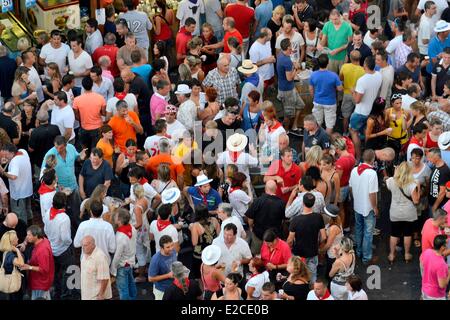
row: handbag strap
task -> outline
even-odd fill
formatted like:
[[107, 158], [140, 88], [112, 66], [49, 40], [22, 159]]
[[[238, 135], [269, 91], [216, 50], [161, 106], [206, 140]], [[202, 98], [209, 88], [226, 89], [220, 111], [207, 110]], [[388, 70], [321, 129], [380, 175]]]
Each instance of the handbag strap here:
[[412, 199], [413, 198], [407, 195], [406, 194], [402, 188], [400, 186], [399, 188], [401, 192], [408, 200], [413, 201]]
[[8, 251], [9, 252], [4, 252], [2, 262], [0, 269], [3, 269], [4, 268], [4, 264], [6, 257], [6, 255], [10, 252]]

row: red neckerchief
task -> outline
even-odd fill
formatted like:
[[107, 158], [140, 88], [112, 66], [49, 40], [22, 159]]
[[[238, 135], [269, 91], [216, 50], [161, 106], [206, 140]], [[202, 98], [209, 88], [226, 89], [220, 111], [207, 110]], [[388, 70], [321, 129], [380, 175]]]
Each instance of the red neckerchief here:
[[241, 152], [237, 152], [229, 151], [229, 153], [230, 157], [233, 162], [237, 162], [238, 159]]
[[[175, 286], [182, 290], [183, 290], [183, 286], [178, 279], [175, 278], [173, 283], [174, 283]], [[190, 281], [188, 278], [184, 278], [184, 279], [186, 283], [186, 285], [189, 289]]]
[[162, 231], [163, 230], [170, 225], [171, 225], [171, 224], [170, 220], [161, 220], [159, 217], [157, 220], [157, 227], [158, 231]]
[[199, 187], [198, 190], [200, 196], [201, 196], [203, 201], [206, 206], [207, 204], [207, 199], [206, 195], [204, 195], [201, 191]]
[[42, 182], [38, 190], [38, 193], [41, 195], [55, 191], [55, 189], [48, 186], [44, 183]]
[[250, 279], [255, 277], [259, 275], [261, 273], [255, 273], [257, 274], [252, 274], [250, 278]]
[[19, 151], [17, 152], [16, 152], [15, 156], [20, 156], [24, 154], [20, 151]]
[[235, 191], [238, 190], [240, 190], [242, 188], [238, 186], [236, 187], [231, 187], [229, 191], [230, 194]]
[[56, 209], [52, 207], [50, 210], [50, 220], [53, 220], [57, 215], [61, 213], [65, 213], [65, 209]]
[[135, 157], [135, 155], [131, 155], [127, 153], [129, 152], [124, 151], [126, 152], [124, 154], [127, 159]]
[[148, 179], [144, 178], [146, 177], [141, 177], [143, 178], [140, 178], [138, 182], [139, 182], [140, 185], [145, 185], [143, 184], [148, 183]]
[[127, 93], [125, 92], [118, 92], [115, 94], [115, 98], [116, 97], [120, 100], [124, 100], [125, 96], [126, 98]]
[[365, 163], [363, 163], [359, 165], [357, 169], [358, 175], [361, 175], [366, 169], [370, 169], [374, 168], [370, 165]]
[[411, 136], [410, 144], [415, 144], [421, 147], [423, 147], [423, 140], [421, 140], [417, 139], [414, 135], [412, 138]]
[[117, 232], [121, 232], [128, 236], [129, 239], [133, 238], [132, 237], [132, 228], [130, 224], [128, 224], [126, 225], [120, 226], [117, 230]]
[[276, 121], [275, 120], [275, 124], [271, 127], [268, 127], [268, 132], [270, 133], [274, 131], [280, 127], [282, 126], [280, 122]]
[[325, 295], [322, 297], [321, 298], [317, 297], [317, 294], [316, 297], [320, 300], [324, 300], [328, 299], [331, 295], [329, 290], [327, 288]]

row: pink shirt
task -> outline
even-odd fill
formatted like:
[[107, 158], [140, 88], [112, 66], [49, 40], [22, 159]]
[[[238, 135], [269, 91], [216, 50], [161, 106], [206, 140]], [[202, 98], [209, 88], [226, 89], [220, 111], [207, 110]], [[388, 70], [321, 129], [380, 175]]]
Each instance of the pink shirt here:
[[447, 225], [450, 226], [450, 200], [448, 201], [447, 201], [445, 205], [444, 204], [443, 208], [447, 213]]
[[428, 249], [422, 254], [420, 259], [423, 266], [422, 283], [422, 290], [427, 296], [435, 298], [441, 298], [446, 296], [446, 288], [440, 288], [438, 279], [443, 279], [448, 277], [448, 267], [443, 257], [437, 255], [433, 249]]
[[103, 70], [102, 73], [102, 77], [104, 77], [111, 80], [113, 82], [114, 82], [114, 78], [112, 74], [109, 70]]
[[156, 119], [156, 115], [160, 113], [160, 118], [163, 117], [165, 111], [166, 105], [168, 105], [167, 101], [162, 96], [157, 93], [156, 93], [152, 95], [150, 102], [150, 108], [152, 120], [152, 125], [155, 125]]
[[433, 225], [433, 219], [429, 218], [425, 223], [422, 230], [422, 252], [424, 252], [428, 249], [433, 249], [434, 238], [438, 235], [443, 234], [444, 234], [444, 231]]

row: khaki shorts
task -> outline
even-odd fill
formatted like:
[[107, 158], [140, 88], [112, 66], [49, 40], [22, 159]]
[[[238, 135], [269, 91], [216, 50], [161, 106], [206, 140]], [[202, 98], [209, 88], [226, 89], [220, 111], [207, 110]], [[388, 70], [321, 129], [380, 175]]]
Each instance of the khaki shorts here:
[[330, 58], [328, 66], [328, 70], [334, 72], [339, 75], [340, 70], [344, 63], [344, 60], [331, 60]]
[[336, 121], [336, 114], [337, 106], [335, 105], [328, 105], [326, 106], [315, 103], [314, 102], [314, 106], [312, 110], [312, 113], [316, 119], [320, 127], [325, 119], [326, 128], [329, 129], [333, 129], [335, 125]]
[[341, 108], [342, 115], [343, 117], [349, 119], [355, 107], [354, 99], [353, 98], [352, 94], [344, 94], [343, 97]]
[[294, 88], [293, 90], [287, 91], [278, 91], [278, 95], [277, 98], [282, 102], [284, 110], [284, 116], [288, 118], [292, 118], [296, 116], [295, 115], [296, 111], [301, 111], [304, 107], [305, 105], [302, 99], [296, 89]]

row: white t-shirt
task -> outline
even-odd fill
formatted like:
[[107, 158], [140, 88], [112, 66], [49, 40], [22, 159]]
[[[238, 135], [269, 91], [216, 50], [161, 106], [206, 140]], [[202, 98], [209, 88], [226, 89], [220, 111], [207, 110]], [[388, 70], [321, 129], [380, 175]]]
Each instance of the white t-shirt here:
[[366, 217], [373, 209], [370, 199], [369, 194], [378, 192], [378, 179], [376, 171], [372, 169], [366, 169], [360, 176], [358, 173], [358, 167], [356, 167], [352, 170], [349, 182], [349, 186], [352, 188], [353, 194], [354, 211]]
[[368, 297], [366, 293], [362, 288], [360, 291], [356, 292], [348, 292], [348, 300], [368, 300]]
[[[251, 47], [249, 53], [251, 61], [255, 64], [259, 61], [269, 58], [272, 54], [271, 48], [270, 41], [266, 42], [265, 44], [261, 44], [259, 41], [255, 41]], [[259, 67], [257, 72], [261, 77], [264, 81], [271, 79], [274, 75], [274, 63], [266, 64]]]
[[382, 75], [378, 72], [371, 74], [366, 74], [357, 80], [355, 91], [363, 95], [360, 103], [356, 104], [355, 112], [362, 115], [367, 116], [370, 114], [372, 107], [373, 103], [378, 96], [378, 93], [382, 83]]
[[205, 13], [205, 9], [204, 4], [202, 0], [197, 0], [196, 5], [189, 0], [182, 0], [178, 6], [176, 17], [180, 22], [179, 28], [184, 27], [186, 19], [190, 17], [195, 19], [199, 23], [196, 23], [196, 27], [193, 36], [200, 35], [200, 14]]
[[[91, 56], [85, 51], [83, 51], [75, 60], [74, 53], [72, 50], [68, 53], [68, 58], [70, 70], [74, 73], [76, 74], [83, 73], [92, 68], [93, 64]], [[75, 77], [75, 87], [82, 87], [82, 78], [84, 77]]]
[[[44, 59], [46, 64], [53, 62], [57, 64], [59, 68], [61, 75], [65, 75], [64, 69], [68, 66], [66, 60], [70, 51], [70, 47], [66, 44], [62, 43], [60, 47], [56, 49], [52, 47], [50, 43], [48, 43], [42, 47], [40, 54], [40, 58]], [[45, 74], [47, 77], [47, 71], [45, 67]]]
[[154, 136], [147, 137], [144, 144], [144, 150], [147, 151], [151, 158], [152, 157], [157, 155], [160, 153], [159, 146], [159, 142], [162, 138], [166, 138], [164, 136], [152, 135]]
[[418, 45], [420, 53], [420, 54], [424, 55], [428, 55], [428, 44], [423, 44], [423, 39], [428, 39], [430, 42], [433, 37], [434, 33], [433, 29], [434, 29], [435, 24], [434, 23], [433, 17], [431, 18], [427, 17], [424, 13], [421, 17], [419, 26], [418, 31]]
[[[28, 77], [29, 75], [29, 80], [35, 87], [37, 95], [38, 102], [41, 103], [44, 99], [44, 94], [41, 80], [39, 75], [37, 71], [33, 65], [30, 69], [29, 67]], [[20, 65], [23, 66], [23, 63]]]
[[391, 92], [394, 80], [395, 72], [393, 66], [389, 65], [388, 66], [384, 68], [379, 71], [381, 73], [382, 77], [382, 82], [380, 90], [379, 96], [385, 99], [385, 100], [389, 100], [391, 95]]
[[[437, 21], [440, 20], [441, 16], [443, 12], [448, 6], [448, 4], [446, 0], [433, 0], [436, 6], [436, 13], [432, 18], [433, 24], [436, 24]], [[417, 9], [422, 10], [424, 10], [425, 3], [429, 0], [420, 0], [418, 6], [417, 4]]]
[[[300, 60], [301, 52], [301, 46], [305, 45], [304, 39], [300, 33], [294, 31], [294, 34], [289, 38], [291, 42], [292, 49], [291, 60], [294, 61], [298, 61]], [[281, 41], [288, 37], [283, 33], [281, 33], [276, 39], [275, 49], [281, 49]]]
[[167, 127], [167, 134], [173, 137], [174, 133], [176, 135], [178, 131], [182, 133], [186, 131], [186, 128], [180, 121], [176, 120], [174, 122], [170, 124], [167, 122], [166, 121]]
[[402, 95], [402, 109], [409, 112], [411, 110], [410, 108], [411, 104], [417, 101], [418, 100], [412, 97], [407, 94], [406, 95]]
[[[212, 244], [219, 246], [221, 249], [221, 256], [217, 264], [225, 263], [225, 269], [224, 274], [227, 275], [232, 271], [232, 265], [234, 261], [239, 261], [242, 259], [252, 259], [252, 254], [250, 248], [247, 242], [241, 238], [237, 237], [235, 243], [228, 248], [225, 244], [223, 237], [219, 237], [214, 239]], [[243, 276], [243, 268], [241, 264], [237, 271]]]
[[[56, 106], [52, 109], [51, 120], [51, 124], [56, 125], [60, 129], [61, 135], [64, 135], [67, 128], [74, 128], [75, 117], [74, 112], [71, 106], [69, 105], [68, 105], [63, 108], [56, 107]], [[73, 130], [70, 138], [69, 141], [75, 138], [75, 131]]]
[[[307, 300], [319, 300], [316, 295], [314, 291], [315, 290], [312, 290], [308, 293]], [[322, 299], [325, 300], [334, 300], [333, 296], [331, 295], [326, 299]]]
[[29, 156], [27, 152], [23, 149], [20, 149], [17, 151], [23, 153], [20, 155], [16, 155], [10, 162], [8, 169], [8, 174], [13, 175], [18, 178], [14, 180], [9, 179], [10, 195], [11, 199], [16, 200], [24, 199], [29, 197], [33, 195], [32, 173], [31, 164]]
[[96, 31], [89, 35], [87, 35], [85, 43], [85, 48], [86, 52], [92, 55], [95, 50], [100, 47], [103, 46], [103, 40], [101, 32], [97, 29]]
[[150, 225], [150, 233], [154, 235], [156, 251], [157, 253], [160, 249], [159, 241], [162, 236], [167, 235], [171, 237], [174, 243], [178, 243], [178, 232], [177, 230], [172, 224], [168, 226], [161, 231], [158, 230], [157, 224], [157, 220], [154, 220]]
[[247, 193], [242, 190], [236, 190], [230, 193], [229, 194], [229, 201], [233, 208], [233, 210], [232, 215], [238, 217], [243, 223], [243, 217], [244, 217], [247, 210], [252, 199], [249, 197]]
[[370, 33], [368, 30], [365, 35], [363, 40], [364, 44], [366, 44], [370, 49], [372, 45], [372, 43], [377, 39], [373, 39], [370, 37]]
[[[0, 179], [0, 195], [4, 195], [9, 193], [9, 191], [6, 186], [3, 180], [4, 179]], [[0, 204], [0, 209], [4, 207], [2, 206], [4, 205]]]
[[[116, 105], [119, 100], [116, 96], [111, 98], [107, 100], [106, 112], [108, 113], [112, 113], [114, 117], [117, 113]], [[130, 111], [134, 111], [136, 106], [137, 106], [137, 100], [135, 95], [130, 93], [128, 93], [123, 100], [127, 102], [129, 112]]]
[[403, 41], [403, 37], [404, 36], [401, 35], [397, 36], [391, 40], [386, 48], [386, 51], [390, 56], [392, 60], [392, 64], [395, 65], [395, 52], [396, 50]]
[[253, 298], [258, 299], [260, 298], [262, 290], [262, 287], [265, 283], [270, 281], [268, 271], [265, 271], [249, 279], [245, 286], [245, 291], [248, 287], [252, 287], [255, 288], [252, 295]]
[[40, 195], [40, 199], [39, 200], [41, 212], [42, 219], [44, 222], [48, 220], [49, 217], [46, 216], [53, 204], [52, 202], [53, 200], [54, 195], [56, 194], [56, 190], [52, 192], [48, 192], [44, 194]]
[[244, 152], [240, 153], [238, 157], [236, 162], [233, 162], [230, 156], [230, 152], [228, 151], [224, 151], [226, 152], [223, 152], [218, 155], [217, 164], [220, 166], [225, 166], [229, 164], [234, 164], [238, 167], [239, 171], [240, 172], [244, 173], [246, 176], [248, 181], [250, 181], [249, 171], [249, 167], [254, 167], [258, 165], [258, 159]]
[[227, 224], [231, 223], [237, 226], [237, 236], [240, 237], [242, 236], [244, 229], [242, 224], [241, 219], [235, 216], [232, 216], [222, 221], [221, 228], [221, 232], [219, 236], [223, 237], [223, 234], [224, 228]]

